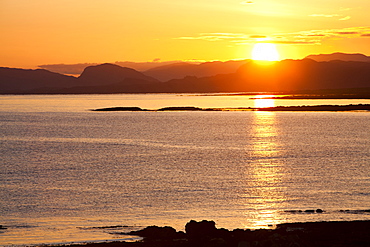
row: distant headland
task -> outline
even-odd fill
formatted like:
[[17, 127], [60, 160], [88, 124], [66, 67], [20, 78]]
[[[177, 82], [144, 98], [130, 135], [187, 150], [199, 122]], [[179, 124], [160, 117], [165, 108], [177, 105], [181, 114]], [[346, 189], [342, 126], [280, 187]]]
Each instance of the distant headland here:
[[201, 108], [192, 106], [188, 106], [178, 107], [180, 106], [172, 107], [166, 107], [158, 109], [143, 109], [139, 107], [114, 107], [94, 109], [91, 111], [101, 111], [105, 112], [114, 111], [129, 111], [133, 112], [142, 111], [199, 111], [370, 111], [370, 104], [359, 104], [355, 105], [325, 105], [303, 106], [282, 106], [272, 107], [258, 108], [250, 107], [242, 108], [244, 107], [236, 108]]

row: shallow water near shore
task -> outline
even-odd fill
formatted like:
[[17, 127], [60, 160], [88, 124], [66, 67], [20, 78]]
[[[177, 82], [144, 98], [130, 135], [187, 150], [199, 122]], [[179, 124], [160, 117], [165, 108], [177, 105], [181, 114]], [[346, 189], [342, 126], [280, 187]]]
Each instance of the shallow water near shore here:
[[[138, 104], [133, 103], [132, 95], [127, 97], [114, 95], [111, 103], [108, 96], [55, 96], [46, 96], [2, 96], [6, 103], [0, 113], [1, 126], [0, 211], [0, 245], [21, 245], [111, 240], [125, 237], [114, 233], [126, 232], [152, 225], [170, 225], [181, 231], [188, 220], [214, 220], [219, 228], [266, 228], [279, 223], [296, 222], [370, 219], [370, 147], [370, 113], [366, 112], [111, 112], [92, 112], [87, 109], [116, 106], [138, 106], [151, 109], [175, 105], [171, 94], [167, 102], [164, 95], [149, 95], [158, 101]], [[229, 99], [229, 104], [220, 102], [209, 105], [187, 101], [186, 105], [203, 107], [253, 107], [256, 102], [252, 101], [247, 104], [236, 103]], [[319, 209], [324, 209], [323, 213], [307, 211]], [[10, 98], [19, 105], [10, 104]], [[178, 99], [177, 105], [185, 104]], [[345, 104], [355, 103], [342, 101]]]

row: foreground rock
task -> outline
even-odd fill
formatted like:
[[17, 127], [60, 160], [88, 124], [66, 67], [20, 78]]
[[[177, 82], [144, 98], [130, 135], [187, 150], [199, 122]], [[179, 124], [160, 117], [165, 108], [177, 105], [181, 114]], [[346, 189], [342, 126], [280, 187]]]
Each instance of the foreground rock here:
[[165, 227], [151, 226], [139, 231], [130, 232], [131, 235], [138, 235], [144, 237], [143, 241], [134, 243], [120, 242], [92, 244], [87, 244], [88, 247], [118, 247], [122, 246], [126, 247], [335, 247], [353, 246], [356, 247], [366, 247], [370, 246], [370, 221], [334, 222], [293, 223], [279, 224], [276, 229], [261, 229], [257, 230], [241, 229], [229, 230], [216, 228], [215, 221], [203, 221], [197, 222], [192, 220], [185, 225], [185, 232], [177, 232], [173, 227]]
[[181, 247], [200, 246], [218, 247], [277, 246], [313, 246], [317, 247], [326, 246], [370, 246], [370, 221], [336, 222], [291, 223], [278, 225], [275, 230], [267, 229], [252, 230], [237, 229], [232, 231], [224, 229], [217, 229], [214, 221], [205, 221], [197, 222], [192, 220], [185, 225], [185, 233], [181, 232], [176, 232], [173, 228], [167, 227], [148, 227], [142, 230], [130, 233], [144, 237], [144, 244], [154, 244], [142, 246], [177, 246]]

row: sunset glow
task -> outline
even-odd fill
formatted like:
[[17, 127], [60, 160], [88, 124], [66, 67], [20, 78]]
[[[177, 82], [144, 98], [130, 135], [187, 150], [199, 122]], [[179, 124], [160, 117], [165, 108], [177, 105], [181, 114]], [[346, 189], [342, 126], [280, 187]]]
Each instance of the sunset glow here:
[[280, 57], [275, 44], [267, 43], [258, 43], [254, 45], [252, 52], [252, 58], [253, 60], [272, 61], [278, 61]]
[[[267, 60], [300, 59], [311, 54], [330, 53], [337, 52], [370, 54], [370, 17], [367, 13], [370, 8], [370, 1], [366, 0], [347, 1], [299, 2], [291, 0], [275, 1], [268, 0], [252, 1], [234, 1], [222, 0], [215, 2], [203, 0], [199, 1], [192, 0], [186, 1], [172, 0], [154, 1], [140, 0], [74, 1], [58, 0], [54, 1], [40, 0], [33, 1], [21, 0], [2, 0], [0, 4], [0, 31], [3, 35], [0, 41], [0, 66], [7, 67], [36, 68], [40, 65], [52, 64], [99, 63], [122, 61], [144, 62], [149, 61], [224, 61], [236, 59], [259, 59]], [[261, 46], [263, 50], [275, 50], [274, 45], [278, 46], [279, 56], [262, 54], [254, 50]]]
[[86, 245], [80, 247], [127, 247], [166, 246], [183, 247], [206, 246], [343, 246], [370, 245], [370, 221], [370, 165], [369, 161], [370, 123], [370, 0], [328, 0], [322, 1], [264, 0], [0, 0], [0, 128], [1, 136], [0, 197], [2, 201], [0, 209], [0, 247]]
[[274, 97], [274, 95], [263, 95], [259, 96], [256, 96], [254, 99], [254, 106], [255, 108], [259, 108], [274, 107], [275, 106], [275, 102], [273, 98], [272, 100], [270, 97]]
[[[286, 199], [283, 192], [278, 189], [283, 181], [284, 177], [280, 175], [284, 168], [284, 164], [271, 159], [279, 154], [279, 130], [277, 129], [277, 125], [275, 113], [271, 112], [265, 112], [255, 111], [253, 117], [253, 126], [252, 130], [256, 137], [252, 144], [254, 161], [248, 169], [248, 171], [255, 179], [252, 188], [247, 193], [246, 207], [252, 205], [256, 209], [251, 220], [254, 228], [265, 228], [269, 225], [276, 225], [282, 221], [277, 212], [272, 208], [276, 207], [276, 204], [284, 202]], [[258, 100], [269, 100], [262, 97]]]

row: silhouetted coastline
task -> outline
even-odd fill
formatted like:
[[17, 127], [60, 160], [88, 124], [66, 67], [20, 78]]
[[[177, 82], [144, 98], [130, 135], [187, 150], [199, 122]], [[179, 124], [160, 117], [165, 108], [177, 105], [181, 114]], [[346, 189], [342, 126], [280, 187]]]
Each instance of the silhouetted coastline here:
[[139, 107], [114, 107], [94, 109], [91, 111], [370, 111], [370, 104], [359, 104], [355, 105], [325, 105], [303, 106], [282, 106], [272, 107], [258, 108], [250, 107], [242, 108], [244, 107], [236, 108], [202, 108], [190, 106], [178, 107], [166, 107], [158, 109], [143, 109]]
[[[143, 240], [138, 242], [125, 242], [95, 243], [85, 244], [89, 247], [117, 247], [121, 246], [136, 247], [192, 247], [196, 246], [215, 247], [227, 247], [268, 246], [284, 247], [289, 246], [321, 247], [322, 246], [370, 246], [370, 221], [345, 221], [323, 222], [291, 223], [280, 224], [274, 229], [256, 229], [258, 230], [242, 229], [228, 230], [223, 228], [217, 229], [215, 221], [196, 221], [192, 220], [185, 225], [185, 232], [177, 231], [173, 228], [168, 226], [162, 227], [154, 226], [150, 226], [138, 231], [129, 232], [128, 235], [135, 235], [143, 237]], [[74, 247], [80, 245], [70, 245]], [[127, 233], [120, 233], [126, 235]]]

